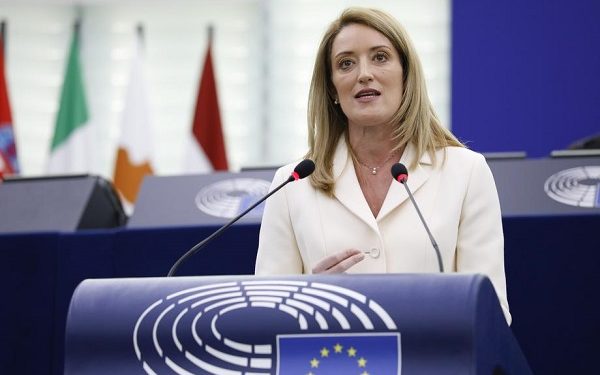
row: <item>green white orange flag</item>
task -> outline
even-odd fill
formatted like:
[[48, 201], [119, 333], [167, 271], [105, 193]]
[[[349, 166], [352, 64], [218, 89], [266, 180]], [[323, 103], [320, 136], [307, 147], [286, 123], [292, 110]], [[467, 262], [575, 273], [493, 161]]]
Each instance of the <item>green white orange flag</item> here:
[[114, 177], [114, 184], [124, 200], [125, 206], [133, 205], [136, 199], [144, 177], [153, 173], [151, 158], [153, 146], [152, 128], [147, 83], [145, 72], [144, 56], [142, 36], [140, 32], [136, 38], [135, 55], [132, 62], [130, 80], [128, 85], [121, 127], [121, 134], [118, 147]]
[[84, 88], [83, 76], [79, 56], [80, 52], [79, 27], [76, 25], [69, 51], [65, 76], [61, 92], [59, 108], [56, 120], [54, 133], [51, 144], [50, 155], [47, 167], [47, 172], [53, 174], [80, 173], [87, 173], [90, 169], [90, 157], [93, 152], [93, 147], [90, 147], [90, 134], [89, 115]]

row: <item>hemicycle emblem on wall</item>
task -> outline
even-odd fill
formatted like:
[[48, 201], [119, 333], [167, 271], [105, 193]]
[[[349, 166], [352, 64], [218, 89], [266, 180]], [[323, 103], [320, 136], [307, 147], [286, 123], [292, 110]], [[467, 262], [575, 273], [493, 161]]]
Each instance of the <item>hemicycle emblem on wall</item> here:
[[544, 185], [544, 190], [550, 198], [565, 205], [588, 208], [596, 208], [600, 207], [600, 166], [581, 166], [560, 171], [554, 174], [547, 179]]
[[[195, 202], [198, 209], [207, 214], [212, 216], [230, 219], [235, 217], [261, 198], [268, 193], [271, 182], [265, 180], [256, 178], [232, 178], [219, 181], [203, 187], [196, 195]], [[248, 216], [261, 218], [262, 214], [262, 205], [249, 212]]]

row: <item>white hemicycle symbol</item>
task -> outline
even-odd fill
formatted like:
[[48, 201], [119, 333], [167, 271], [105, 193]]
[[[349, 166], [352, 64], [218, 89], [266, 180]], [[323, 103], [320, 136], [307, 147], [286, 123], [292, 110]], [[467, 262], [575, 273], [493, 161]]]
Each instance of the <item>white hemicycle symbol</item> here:
[[600, 207], [600, 166], [582, 166], [561, 171], [550, 176], [546, 181], [544, 185], [544, 189], [546, 193], [551, 199], [570, 206], [591, 208]]
[[[269, 192], [270, 182], [262, 179], [252, 178], [232, 178], [213, 183], [202, 188], [197, 194], [195, 200], [196, 206], [203, 212], [212, 216], [231, 219], [236, 216]], [[250, 216], [261, 217], [262, 211], [256, 209], [249, 213]]]
[[[271, 374], [274, 368], [273, 357], [276, 350], [270, 342], [239, 342], [219, 329], [219, 321], [234, 311], [245, 313], [251, 309], [268, 309], [276, 314], [282, 314], [293, 320], [300, 331], [308, 331], [310, 326], [313, 332], [327, 332], [331, 330], [374, 332], [376, 326], [378, 330], [396, 331], [397, 327], [390, 315], [377, 302], [354, 290], [330, 284], [306, 281], [272, 280], [247, 281], [218, 283], [181, 290], [151, 304], [138, 318], [133, 333], [133, 345], [137, 358], [147, 374], [162, 374], [166, 370], [165, 365], [175, 374], [183, 375], [198, 373], [198, 368], [210, 374], [245, 374], [264, 375]], [[252, 368], [251, 372], [239, 368]], [[250, 321], [244, 324], [257, 324]]]

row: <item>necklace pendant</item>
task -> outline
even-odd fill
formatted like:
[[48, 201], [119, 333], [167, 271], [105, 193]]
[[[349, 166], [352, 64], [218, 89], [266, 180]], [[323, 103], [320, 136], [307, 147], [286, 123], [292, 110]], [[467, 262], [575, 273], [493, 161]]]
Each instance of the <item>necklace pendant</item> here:
[[374, 169], [373, 167], [371, 171], [372, 175], [376, 175], [377, 173], [377, 168], [375, 167]]

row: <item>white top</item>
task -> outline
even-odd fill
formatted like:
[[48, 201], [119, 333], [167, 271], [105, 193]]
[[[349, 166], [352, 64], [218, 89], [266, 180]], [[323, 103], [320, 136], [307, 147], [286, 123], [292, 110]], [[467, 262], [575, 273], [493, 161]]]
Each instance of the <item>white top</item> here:
[[[346, 249], [355, 248], [368, 252], [364, 260], [349, 269], [347, 273], [439, 273], [436, 253], [404, 187], [393, 180], [378, 216], [374, 217], [361, 190], [347, 146], [343, 138], [339, 142], [334, 155], [333, 170], [335, 181], [334, 197], [330, 197], [312, 186], [308, 178], [288, 184], [267, 201], [262, 220], [255, 274], [265, 275], [310, 273], [314, 265], [327, 256]], [[438, 167], [434, 167], [428, 153], [422, 156], [414, 170], [409, 168], [416, 155], [414, 147], [408, 144], [400, 160], [409, 170], [408, 185], [439, 247], [446, 272], [479, 273], [489, 276], [494, 286], [507, 321], [511, 322], [507, 299], [504, 265], [504, 241], [499, 200], [492, 174], [482, 155], [461, 147], [448, 147], [436, 153]], [[295, 163], [279, 168], [273, 180], [272, 189], [282, 183], [293, 171]]]

